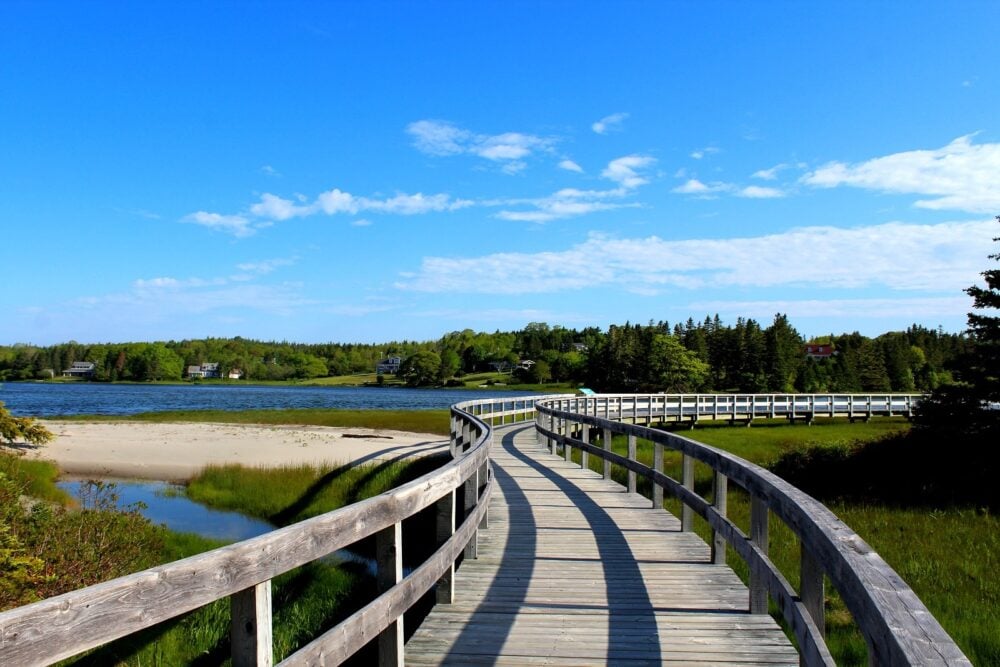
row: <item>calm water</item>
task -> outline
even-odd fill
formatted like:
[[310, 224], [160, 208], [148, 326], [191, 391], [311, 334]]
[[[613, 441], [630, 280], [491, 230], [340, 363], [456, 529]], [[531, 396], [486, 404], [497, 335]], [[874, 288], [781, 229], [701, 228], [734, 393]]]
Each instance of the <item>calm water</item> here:
[[9, 383], [0, 384], [0, 399], [14, 415], [43, 417], [88, 414], [120, 415], [173, 410], [228, 410], [310, 408], [368, 409], [444, 409], [459, 401], [499, 396], [510, 398], [532, 394], [529, 392], [499, 392], [439, 389], [421, 389], [399, 388], [229, 385], [165, 385], [78, 383]]
[[[184, 487], [163, 482], [123, 480], [107, 480], [116, 483], [115, 491], [119, 496], [119, 505], [127, 505], [142, 501], [147, 507], [141, 513], [156, 524], [164, 524], [172, 531], [196, 533], [208, 537], [232, 542], [248, 539], [268, 532], [274, 528], [269, 523], [234, 512], [222, 511], [208, 508], [186, 498]], [[79, 497], [80, 485], [87, 483], [80, 481], [61, 481], [57, 485], [75, 497]]]

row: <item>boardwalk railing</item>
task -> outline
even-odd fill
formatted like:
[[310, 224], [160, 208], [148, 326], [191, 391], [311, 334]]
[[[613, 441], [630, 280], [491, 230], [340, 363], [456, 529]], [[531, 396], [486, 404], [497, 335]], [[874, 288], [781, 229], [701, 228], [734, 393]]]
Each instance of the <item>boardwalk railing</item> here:
[[[289, 657], [282, 665], [340, 664], [377, 636], [381, 665], [397, 665], [403, 662], [403, 613], [434, 587], [438, 602], [451, 603], [454, 593], [453, 575], [459, 554], [474, 558], [478, 529], [487, 523], [487, 502], [494, 487], [488, 461], [493, 434], [487, 422], [508, 423], [534, 417], [534, 398], [467, 401], [451, 409], [451, 462], [401, 487], [332, 512], [239, 543], [0, 613], [0, 665], [40, 665], [64, 659], [228, 597], [232, 601], [231, 644], [233, 665], [272, 665], [271, 579], [370, 536], [375, 536], [379, 597]], [[404, 578], [402, 567], [401, 521], [434, 504], [437, 508], [437, 551]]]
[[923, 396], [919, 394], [679, 394], [607, 395], [588, 396], [591, 414], [633, 423], [674, 422], [689, 422], [693, 424], [702, 420], [724, 420], [750, 423], [753, 419], [784, 418], [811, 422], [818, 417], [846, 417], [850, 419], [869, 419], [873, 416], [912, 416], [913, 409]]
[[[731, 454], [678, 435], [638, 424], [706, 416], [702, 409], [718, 418], [793, 417], [807, 413], [865, 417], [861, 406], [882, 414], [907, 414], [917, 397], [840, 395], [810, 396], [603, 396], [538, 398], [535, 403], [537, 436], [555, 453], [560, 446], [566, 460], [570, 460], [572, 447], [581, 450], [581, 464], [587, 467], [589, 454], [603, 458], [603, 475], [610, 479], [612, 463], [627, 469], [627, 491], [635, 492], [637, 475], [652, 482], [652, 507], [663, 508], [663, 489], [682, 501], [682, 531], [693, 529], [693, 512], [704, 518], [712, 529], [712, 561], [724, 565], [727, 543], [748, 564], [750, 573], [748, 605], [751, 613], [768, 613], [768, 598], [774, 600], [797, 640], [804, 665], [834, 664], [824, 640], [825, 578], [837, 589], [868, 644], [870, 663], [884, 665], [971, 664], [906, 583], [870, 546], [819, 502], [763, 468]], [[780, 519], [798, 536], [801, 545], [800, 588], [796, 592], [768, 557], [768, 526], [771, 513]], [[751, 499], [749, 536], [727, 517], [727, 499], [730, 480], [744, 489]], [[694, 493], [694, 461], [708, 465], [713, 472], [712, 502]], [[676, 480], [663, 473], [663, 447], [682, 453], [682, 480]], [[637, 438], [653, 443], [653, 467], [649, 467], [636, 460]], [[627, 436], [627, 456], [612, 453], [610, 445], [614, 433]], [[600, 432], [601, 446], [591, 444], [591, 433]]]

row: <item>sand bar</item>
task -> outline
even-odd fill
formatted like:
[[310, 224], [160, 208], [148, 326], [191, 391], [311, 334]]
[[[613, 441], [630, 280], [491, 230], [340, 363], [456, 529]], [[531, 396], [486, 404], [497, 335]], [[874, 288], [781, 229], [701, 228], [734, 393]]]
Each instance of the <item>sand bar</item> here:
[[447, 439], [441, 436], [388, 430], [311, 426], [256, 425], [205, 423], [73, 422], [43, 420], [43, 424], [57, 437], [50, 444], [36, 448], [25, 448], [27, 456], [55, 461], [66, 475], [184, 481], [209, 464], [237, 463], [248, 466], [278, 466], [288, 464], [332, 464], [399, 459], [447, 450]]

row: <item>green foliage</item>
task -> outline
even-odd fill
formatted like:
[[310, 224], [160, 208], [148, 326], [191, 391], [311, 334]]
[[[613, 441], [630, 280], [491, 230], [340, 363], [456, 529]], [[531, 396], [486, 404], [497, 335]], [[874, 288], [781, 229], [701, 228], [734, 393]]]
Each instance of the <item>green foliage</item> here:
[[29, 417], [15, 417], [5, 408], [4, 403], [0, 400], [0, 442], [12, 444], [20, 440], [30, 444], [41, 445], [51, 441], [55, 436], [34, 419]]
[[165, 531], [142, 517], [137, 506], [120, 507], [114, 484], [93, 482], [84, 487], [87, 492], [80, 498], [81, 508], [74, 510], [40, 501], [24, 501], [26, 486], [0, 471], [0, 606], [0, 610], [52, 596], [149, 567], [159, 561]]
[[422, 350], [406, 358], [400, 367], [399, 375], [404, 378], [409, 386], [423, 386], [435, 384], [441, 375], [442, 359], [435, 351]]
[[[982, 271], [987, 286], [974, 285], [965, 290], [973, 299], [975, 312], [968, 313], [968, 324], [973, 347], [958, 359], [956, 365], [957, 383], [938, 387], [929, 399], [920, 404], [916, 418], [921, 427], [942, 437], [950, 436], [961, 438], [966, 449], [981, 452], [989, 457], [993, 474], [998, 470], [995, 444], [1000, 435], [1000, 316], [989, 313], [1000, 309], [1000, 268]], [[987, 255], [991, 259], [1000, 261], [1000, 253]]]

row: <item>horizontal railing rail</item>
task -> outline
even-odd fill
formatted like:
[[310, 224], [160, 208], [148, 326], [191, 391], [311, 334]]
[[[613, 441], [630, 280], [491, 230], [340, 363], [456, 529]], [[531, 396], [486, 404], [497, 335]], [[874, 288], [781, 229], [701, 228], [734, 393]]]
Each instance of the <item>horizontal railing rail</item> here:
[[[379, 597], [280, 663], [286, 665], [339, 664], [377, 637], [381, 665], [403, 664], [403, 613], [433, 588], [439, 603], [451, 603], [454, 597], [454, 572], [458, 556], [476, 557], [478, 529], [488, 525], [487, 503], [494, 487], [489, 461], [493, 425], [534, 419], [534, 398], [472, 400], [451, 407], [451, 462], [417, 479], [380, 495], [252, 539], [0, 613], [0, 665], [41, 665], [68, 658], [225, 598], [232, 599], [231, 646], [233, 665], [272, 665], [271, 579], [368, 537], [375, 536]], [[402, 576], [402, 521], [433, 505], [436, 509], [436, 552], [410, 573]], [[464, 507], [455, 506], [461, 488]]]
[[593, 414], [638, 423], [687, 421], [693, 423], [703, 420], [751, 421], [756, 419], [781, 418], [811, 421], [818, 417], [842, 417], [867, 419], [878, 415], [910, 417], [923, 394], [879, 394], [604, 394], [585, 397], [594, 410]]
[[[762, 406], [778, 412], [780, 406], [874, 406], [880, 413], [905, 414], [919, 398], [912, 395], [761, 395], [707, 396], [699, 395], [550, 397], [536, 400], [536, 432], [553, 454], [561, 447], [564, 458], [570, 461], [572, 448], [580, 449], [582, 466], [587, 467], [590, 454], [603, 458], [603, 475], [610, 479], [612, 464], [627, 470], [626, 491], [635, 492], [637, 476], [652, 482], [652, 507], [662, 508], [664, 489], [682, 502], [681, 530], [693, 531], [693, 514], [703, 517], [711, 528], [711, 558], [714, 563], [725, 564], [727, 543], [748, 565], [750, 574], [748, 607], [751, 613], [768, 613], [768, 597], [775, 602], [797, 640], [804, 665], [834, 664], [825, 642], [825, 581], [827, 577], [838, 591], [868, 644], [870, 663], [887, 665], [972, 664], [904, 581], [867, 543], [818, 501], [763, 468], [731, 454], [673, 433], [638, 424], [671, 421], [661, 407], [709, 405], [713, 410], [722, 405]], [[796, 591], [768, 557], [768, 526], [771, 513], [778, 517], [800, 538], [800, 588]], [[751, 499], [749, 535], [727, 517], [727, 502], [730, 480], [744, 489]], [[712, 502], [694, 492], [694, 461], [708, 465], [713, 471]], [[681, 481], [663, 473], [664, 447], [682, 453]], [[654, 444], [652, 468], [636, 460], [637, 438]], [[627, 456], [612, 452], [610, 446], [614, 433], [627, 436]], [[601, 432], [601, 447], [590, 443], [592, 429]]]

